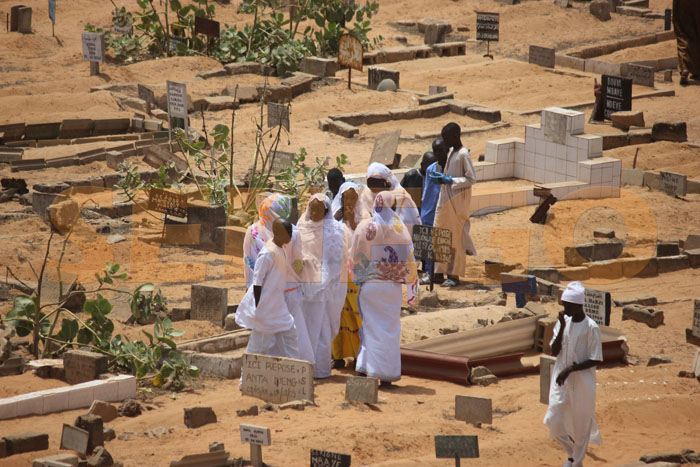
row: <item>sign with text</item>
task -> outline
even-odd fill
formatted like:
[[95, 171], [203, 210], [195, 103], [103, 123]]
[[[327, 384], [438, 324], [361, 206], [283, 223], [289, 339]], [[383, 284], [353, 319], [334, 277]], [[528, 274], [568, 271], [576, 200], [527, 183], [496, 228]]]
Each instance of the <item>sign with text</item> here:
[[361, 42], [354, 36], [350, 34], [344, 34], [339, 38], [338, 53], [338, 64], [344, 66], [361, 71], [363, 70], [363, 48]]
[[478, 440], [478, 436], [452, 435], [435, 435], [435, 442], [436, 458], [479, 458]]
[[104, 58], [105, 42], [103, 33], [83, 32], [82, 35], [82, 44], [83, 60], [93, 62], [103, 62]]
[[53, 24], [55, 24], [56, 16], [56, 0], [48, 0], [48, 13], [49, 17]]
[[201, 17], [195, 17], [195, 23], [194, 21], [195, 30], [195, 34], [202, 34], [206, 35], [210, 37], [220, 37], [220, 22]]
[[150, 210], [177, 217], [183, 218], [187, 216], [187, 196], [184, 194], [180, 194], [157, 188], [152, 188], [149, 190], [148, 209]]
[[609, 120], [612, 113], [623, 111], [628, 111], [632, 110], [632, 80], [630, 79], [609, 75], [602, 75], [602, 97], [604, 113], [604, 118]]
[[271, 128], [279, 126], [283, 126], [288, 132], [290, 129], [290, 109], [288, 104], [269, 102], [267, 105], [268, 116], [267, 120], [268, 128]]
[[307, 361], [245, 353], [242, 360], [242, 383], [241, 388], [242, 394], [259, 398], [265, 401], [278, 404], [295, 400], [314, 400], [313, 386], [314, 382], [313, 373], [313, 365]]
[[537, 294], [537, 284], [536, 277], [531, 275], [512, 274], [502, 273], [500, 277], [502, 289], [502, 291], [507, 293], [526, 294], [533, 295]]
[[274, 175], [290, 167], [292, 167], [294, 158], [296, 155], [295, 153], [280, 151], [274, 151], [272, 154], [272, 165], [270, 173]]
[[611, 304], [611, 296], [609, 292], [586, 288], [584, 292], [584, 299], [583, 310], [587, 316], [594, 320], [599, 325], [609, 326], [610, 322]]
[[188, 106], [186, 85], [183, 83], [167, 81], [167, 92], [168, 112], [171, 117], [175, 117], [187, 119], [187, 110]]
[[271, 443], [271, 435], [270, 428], [260, 426], [245, 424], [241, 424], [240, 427], [241, 442], [244, 443], [255, 444], [265, 446], [269, 446]]
[[694, 299], [694, 311], [693, 316], [692, 333], [693, 335], [700, 338], [700, 299]]
[[448, 229], [434, 227], [423, 225], [414, 225], [412, 235], [415, 257], [424, 261], [435, 261], [439, 263], [447, 263], [451, 262], [454, 256], [454, 250], [452, 247], [452, 232]]
[[476, 12], [477, 16], [476, 35], [476, 40], [495, 41], [499, 41], [499, 13]]
[[538, 65], [544, 67], [555, 68], [555, 49], [533, 45], [529, 45], [529, 63]]
[[172, 51], [176, 51], [178, 47], [178, 44], [185, 44], [186, 42], [186, 38], [184, 37], [172, 35], [168, 35], [168, 42], [169, 50]]
[[154, 91], [147, 87], [143, 85], [139, 84], [137, 84], [138, 93], [138, 97], [144, 100], [149, 103], [155, 103], [155, 96]]
[[62, 434], [60, 444], [60, 449], [72, 450], [84, 455], [86, 454], [89, 440], [89, 432], [83, 429], [67, 424], [63, 424]]
[[350, 455], [335, 453], [334, 452], [311, 449], [310, 456], [310, 467], [351, 467], [351, 457]]
[[685, 196], [687, 193], [687, 175], [670, 172], [660, 171], [660, 181], [662, 190], [666, 193], [672, 196]]

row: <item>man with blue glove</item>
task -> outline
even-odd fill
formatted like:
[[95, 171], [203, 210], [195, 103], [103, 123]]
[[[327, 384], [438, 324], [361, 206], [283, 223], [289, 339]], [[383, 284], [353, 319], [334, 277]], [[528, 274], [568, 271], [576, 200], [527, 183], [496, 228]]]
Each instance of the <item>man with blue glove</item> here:
[[[432, 141], [432, 151], [435, 161], [427, 167], [425, 176], [423, 189], [420, 215], [422, 224], [429, 226], [433, 226], [441, 185], [435, 178], [435, 174], [441, 174], [446, 162], [449, 150], [442, 138], [439, 137]], [[424, 270], [426, 274], [421, 280], [421, 285], [430, 284], [429, 272], [430, 270], [430, 263], [429, 261], [424, 264]], [[434, 283], [443, 283], [443, 274], [435, 274], [433, 279]]]
[[447, 273], [448, 279], [441, 284], [445, 287], [453, 287], [459, 285], [459, 276], [464, 275], [466, 266], [466, 255], [476, 255], [476, 249], [470, 236], [470, 216], [471, 187], [476, 181], [476, 175], [468, 149], [464, 147], [461, 141], [461, 129], [456, 123], [450, 122], [442, 129], [441, 134], [446, 146], [451, 148], [443, 167], [442, 172], [430, 172], [429, 177], [440, 185], [440, 190], [434, 222], [435, 227], [449, 229], [452, 233], [452, 246], [455, 252], [454, 257], [450, 263], [437, 263], [435, 269], [437, 273]]

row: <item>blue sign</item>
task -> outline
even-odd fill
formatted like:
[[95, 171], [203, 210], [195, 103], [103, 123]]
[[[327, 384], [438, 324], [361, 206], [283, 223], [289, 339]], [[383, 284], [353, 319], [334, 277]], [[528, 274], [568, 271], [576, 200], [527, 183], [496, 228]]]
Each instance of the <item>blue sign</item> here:
[[537, 284], [535, 276], [528, 276], [526, 281], [510, 282], [502, 283], [502, 291], [505, 292], [535, 295], [537, 292]]
[[56, 8], [56, 0], [48, 0], [48, 5], [49, 17], [51, 20], [53, 24], [55, 24]]

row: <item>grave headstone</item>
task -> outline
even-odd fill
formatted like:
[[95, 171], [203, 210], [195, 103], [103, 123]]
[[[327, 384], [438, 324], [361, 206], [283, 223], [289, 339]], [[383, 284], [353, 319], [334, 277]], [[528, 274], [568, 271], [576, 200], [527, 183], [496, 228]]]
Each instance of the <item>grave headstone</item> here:
[[274, 151], [271, 156], [272, 157], [271, 168], [271, 174], [275, 174], [281, 171], [293, 166], [293, 162], [296, 155], [297, 154], [289, 152], [281, 151]]
[[17, 28], [18, 32], [25, 34], [31, 34], [32, 32], [31, 24], [32, 18], [32, 7], [23, 7], [18, 10], [18, 21]]
[[82, 44], [83, 60], [93, 62], [103, 62], [104, 60], [105, 42], [103, 33], [87, 32], [82, 32]]
[[63, 424], [62, 434], [60, 444], [60, 449], [73, 450], [83, 455], [87, 454], [87, 450], [89, 439], [89, 432], [80, 428], [67, 424]]
[[399, 80], [400, 78], [400, 72], [379, 67], [373, 66], [368, 68], [368, 89], [372, 90], [376, 90], [380, 83], [385, 79], [391, 79], [396, 85], [398, 89], [400, 86]]
[[183, 83], [168, 81], [166, 82], [167, 94], [167, 98], [169, 122], [169, 136], [172, 141], [172, 132], [173, 128], [182, 128], [188, 135], [188, 113], [187, 115], [188, 103], [186, 85]]
[[223, 326], [225, 318], [228, 313], [228, 287], [210, 286], [202, 284], [193, 284], [191, 287], [191, 306], [190, 319], [195, 320], [201, 320], [213, 322]]
[[414, 225], [412, 233], [412, 237], [414, 248], [414, 254], [416, 258], [425, 261], [435, 261], [441, 263], [449, 263], [454, 256], [454, 251], [452, 247], [452, 232], [448, 229], [434, 227], [423, 225]]
[[694, 302], [693, 325], [692, 323], [692, 334], [696, 337], [700, 338], [700, 299], [695, 299]]
[[447, 88], [446, 86], [438, 85], [430, 85], [429, 88], [429, 95], [433, 95], [445, 93], [447, 92]]
[[555, 0], [555, 4], [563, 8], [568, 8], [570, 5], [570, 0]]
[[622, 73], [628, 78], [632, 79], [633, 84], [643, 85], [645, 86], [654, 87], [654, 68], [647, 66], [630, 63], [622, 64]]
[[390, 168], [397, 168], [394, 165], [401, 134], [401, 129], [381, 134], [376, 137], [370, 159], [370, 163], [377, 162], [385, 165]]
[[168, 35], [168, 39], [167, 43], [170, 50], [173, 51], [177, 51], [179, 44], [186, 44], [187, 39], [184, 37], [173, 35]]
[[10, 11], [10, 32], [18, 31], [19, 17], [19, 9], [27, 7], [24, 5], [16, 5], [11, 7]]
[[661, 187], [664, 192], [672, 196], [685, 196], [687, 193], [687, 176], [683, 174], [663, 171], [659, 171]]
[[490, 424], [492, 423], [492, 400], [488, 398], [470, 397], [471, 396], [455, 395], [455, 419], [458, 420], [473, 424], [485, 423]]
[[251, 458], [251, 464], [256, 467], [263, 467], [262, 454], [262, 446], [269, 446], [271, 443], [271, 436], [269, 428], [255, 425], [241, 424], [240, 426], [241, 442], [250, 444]]
[[436, 458], [479, 458], [478, 440], [478, 436], [450, 435], [435, 435], [435, 442]]
[[242, 379], [241, 390], [243, 394], [259, 398], [265, 401], [278, 404], [296, 400], [314, 400], [313, 383], [313, 365], [307, 361], [245, 353], [242, 360]]
[[544, 67], [555, 68], [555, 49], [533, 45], [530, 45], [529, 50], [529, 63], [538, 65]]
[[271, 128], [279, 126], [283, 126], [288, 132], [290, 129], [290, 109], [288, 104], [282, 103], [268, 102], [267, 107], [268, 116], [267, 120], [268, 128]]
[[549, 395], [552, 373], [556, 359], [555, 357], [543, 355], [540, 358], [540, 403], [549, 404]]
[[612, 300], [609, 292], [586, 288], [584, 292], [584, 300], [583, 309], [586, 315], [595, 321], [600, 326], [609, 326]]
[[615, 112], [632, 110], [632, 80], [626, 78], [610, 75], [602, 75], [602, 99], [605, 119], [610, 119], [610, 115]]
[[154, 104], [156, 102], [155, 95], [152, 89], [140, 84], [137, 85], [138, 93], [138, 97], [144, 100], [150, 105]]
[[499, 13], [477, 12], [477, 23], [476, 40], [495, 41], [499, 41]]
[[310, 467], [351, 467], [351, 456], [349, 455], [327, 451], [311, 449], [310, 454]]
[[177, 171], [183, 173], [188, 170], [188, 166], [187, 162], [164, 147], [157, 144], [152, 144], [147, 148], [143, 159], [147, 164], [156, 169], [160, 169], [161, 166], [166, 166], [170, 163], [173, 163]]
[[362, 403], [375, 404], [377, 403], [378, 393], [378, 386], [379, 382], [377, 378], [361, 377], [348, 377], [346, 383], [345, 399], [349, 401], [354, 401]]
[[220, 37], [220, 22], [212, 20], [202, 17], [197, 16], [194, 23], [195, 29], [195, 34], [203, 34], [208, 36], [217, 38]]
[[187, 195], [172, 192], [167, 190], [156, 188], [152, 188], [149, 190], [148, 209], [168, 215], [183, 218], [187, 216]]
[[563, 145], [567, 144], [566, 140], [567, 136], [567, 116], [561, 112], [546, 111], [542, 113], [543, 131], [545, 141], [552, 142]]
[[671, 30], [672, 26], [672, 10], [670, 9], [665, 9], [664, 16], [664, 30], [667, 31]]
[[70, 384], [76, 384], [94, 380], [98, 378], [100, 374], [108, 372], [106, 356], [98, 353], [79, 350], [72, 350], [65, 353], [63, 357], [63, 363], [66, 381]]

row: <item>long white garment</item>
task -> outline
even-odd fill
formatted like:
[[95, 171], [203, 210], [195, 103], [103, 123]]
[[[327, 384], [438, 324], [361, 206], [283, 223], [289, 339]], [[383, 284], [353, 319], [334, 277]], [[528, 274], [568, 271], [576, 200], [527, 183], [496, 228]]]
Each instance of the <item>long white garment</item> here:
[[299, 359], [307, 361], [311, 363], [315, 366], [315, 361], [314, 354], [305, 320], [304, 314], [302, 310], [302, 297], [301, 292], [297, 284], [288, 283], [289, 288], [285, 290], [284, 297], [287, 307], [294, 320], [295, 327], [297, 332]]
[[470, 235], [470, 214], [471, 192], [472, 185], [476, 182], [476, 174], [467, 148], [463, 147], [455, 153], [451, 150], [447, 159], [444, 174], [453, 177], [453, 185], [441, 184], [434, 223], [434, 227], [446, 228], [452, 230], [452, 245], [455, 250], [455, 255], [453, 260], [450, 264], [436, 263], [436, 272], [460, 276], [465, 274], [466, 261], [465, 254], [476, 255], [476, 249]]
[[362, 284], [358, 298], [359, 309], [363, 324], [360, 330], [360, 338], [361, 342], [355, 370], [384, 381], [398, 381], [401, 375], [400, 336], [401, 328], [400, 317], [402, 298], [402, 289], [400, 283], [392, 282], [367, 282]]
[[290, 330], [274, 333], [266, 333], [254, 330], [251, 332], [246, 350], [247, 353], [252, 353], [271, 356], [299, 359], [299, 353], [296, 328], [288, 329]]
[[[544, 424], [549, 425], [550, 437], [559, 440], [570, 457], [574, 459], [573, 466], [581, 466], [589, 442], [595, 444], [603, 444], [595, 417], [596, 381], [596, 368], [591, 368], [570, 373], [563, 385], [559, 386], [555, 380], [561, 371], [575, 363], [581, 363], [588, 360], [603, 361], [600, 329], [594, 321], [588, 317], [578, 323], [573, 322], [571, 318], [566, 316], [564, 334], [562, 338], [562, 347], [554, 366], [550, 384], [549, 407], [544, 419]], [[561, 323], [557, 322], [554, 328], [552, 343], [559, 333]]]

